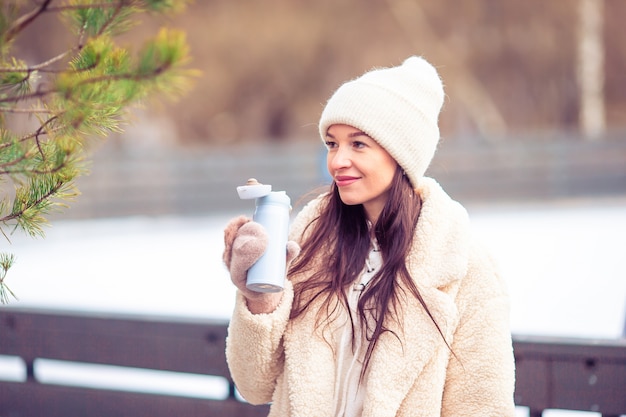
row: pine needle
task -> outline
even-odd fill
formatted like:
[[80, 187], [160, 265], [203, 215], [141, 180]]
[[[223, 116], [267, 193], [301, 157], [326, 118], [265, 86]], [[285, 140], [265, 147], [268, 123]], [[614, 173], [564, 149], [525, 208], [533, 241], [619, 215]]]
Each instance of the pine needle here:
[[6, 275], [8, 270], [14, 262], [15, 258], [13, 254], [0, 253], [0, 304], [7, 304], [10, 300], [10, 296], [17, 300], [16, 296], [7, 285], [5, 282]]

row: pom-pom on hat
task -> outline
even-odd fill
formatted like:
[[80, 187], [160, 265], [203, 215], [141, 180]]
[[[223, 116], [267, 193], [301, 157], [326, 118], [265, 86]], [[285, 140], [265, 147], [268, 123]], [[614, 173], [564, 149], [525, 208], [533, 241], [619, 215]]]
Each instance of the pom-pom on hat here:
[[399, 66], [372, 70], [353, 80], [347, 82], [340, 86], [329, 99], [322, 113], [319, 124], [319, 132], [324, 142], [329, 126], [336, 124], [345, 124], [361, 130], [382, 146], [398, 163], [403, 168], [414, 188], [418, 185], [433, 157], [439, 140], [438, 116], [444, 101], [443, 84], [435, 68], [423, 58], [412, 55]]

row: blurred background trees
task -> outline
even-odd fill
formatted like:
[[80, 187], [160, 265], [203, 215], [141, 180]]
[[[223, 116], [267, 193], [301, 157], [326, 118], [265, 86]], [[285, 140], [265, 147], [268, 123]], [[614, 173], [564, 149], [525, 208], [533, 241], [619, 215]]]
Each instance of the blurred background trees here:
[[[441, 120], [442, 132], [445, 138], [501, 137], [548, 131], [580, 131], [581, 89], [578, 74], [582, 0], [571, 2], [473, 0], [461, 2], [453, 0], [327, 0], [305, 1], [281, 0], [254, 1], [204, 0], [193, 3], [182, 15], [145, 19], [145, 24], [127, 35], [128, 42], [136, 42], [162, 24], [183, 27], [187, 31], [195, 66], [204, 72], [193, 91], [181, 104], [163, 106], [137, 115], [136, 132], [146, 134], [148, 141], [198, 145], [266, 140], [280, 141], [316, 136], [315, 127], [324, 102], [339, 84], [375, 66], [395, 65], [411, 54], [423, 55], [437, 66], [446, 84], [447, 100]], [[608, 129], [622, 129], [626, 124], [626, 54], [625, 33], [626, 2], [619, 0], [590, 0], [601, 5], [602, 62], [604, 118]], [[38, 32], [21, 46], [35, 59], [49, 49], [48, 42], [63, 43], [61, 35], [46, 28], [44, 40]]]
[[[423, 55], [437, 66], [446, 84], [448, 98], [441, 120], [443, 136], [450, 137], [497, 136], [559, 130], [578, 131], [581, 106], [581, 90], [577, 73], [581, 22], [579, 0], [571, 2], [473, 0], [461, 2], [453, 0], [327, 0], [305, 1], [281, 0], [254, 1], [204, 0], [194, 2], [185, 13], [176, 16], [142, 17], [145, 23], [127, 35], [128, 42], [137, 42], [163, 24], [181, 27], [187, 31], [195, 66], [203, 71], [202, 77], [182, 105], [165, 105], [148, 113], [139, 114], [137, 127], [151, 136], [147, 140], [192, 144], [209, 144], [271, 139], [282, 140], [314, 136], [316, 123], [324, 102], [340, 83], [375, 66], [395, 65], [411, 54]], [[626, 2], [619, 0], [590, 0], [602, 4], [602, 35], [604, 54], [602, 66], [606, 126], [622, 128], [626, 125], [626, 52], [624, 20], [626, 16]], [[52, 44], [64, 43], [62, 34], [44, 27], [20, 45], [34, 60], [43, 56]]]

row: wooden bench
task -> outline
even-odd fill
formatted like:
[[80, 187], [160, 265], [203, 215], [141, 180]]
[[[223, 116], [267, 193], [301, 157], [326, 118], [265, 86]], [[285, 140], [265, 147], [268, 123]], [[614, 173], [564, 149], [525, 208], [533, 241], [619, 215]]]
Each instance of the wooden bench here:
[[[25, 368], [25, 381], [0, 380], [0, 416], [40, 417], [107, 416], [148, 416], [152, 417], [201, 416], [259, 417], [268, 415], [268, 406], [252, 406], [238, 399], [224, 358], [227, 322], [219, 321], [85, 314], [6, 308], [0, 308], [0, 356], [19, 358]], [[539, 417], [546, 408], [600, 412], [604, 417], [626, 415], [626, 339], [597, 340], [514, 336], [517, 375], [515, 400], [517, 405], [529, 407], [531, 417]], [[109, 365], [185, 373], [196, 375], [212, 375], [223, 379], [228, 388], [223, 398], [212, 399], [181, 395], [170, 395], [114, 389], [97, 389], [58, 383], [46, 383], [38, 367], [46, 360]]]
[[[0, 311], [0, 354], [21, 357], [27, 368], [26, 382], [0, 381], [0, 416], [49, 417], [148, 416], [152, 417], [193, 416], [223, 416], [254, 417], [267, 416], [269, 406], [254, 407], [237, 399], [225, 360], [226, 323], [222, 321], [181, 321], [150, 318], [66, 314], [54, 312], [2, 309]], [[178, 396], [44, 384], [39, 382], [37, 360], [41, 358], [84, 363], [99, 364], [218, 376], [228, 381], [229, 391], [226, 398], [217, 400]]]
[[626, 414], [626, 339], [605, 340], [527, 336], [514, 336], [514, 348], [516, 363], [516, 387], [515, 400], [517, 405], [525, 406], [530, 409], [530, 417], [540, 417], [545, 409], [560, 409], [598, 412], [604, 417], [615, 417]]

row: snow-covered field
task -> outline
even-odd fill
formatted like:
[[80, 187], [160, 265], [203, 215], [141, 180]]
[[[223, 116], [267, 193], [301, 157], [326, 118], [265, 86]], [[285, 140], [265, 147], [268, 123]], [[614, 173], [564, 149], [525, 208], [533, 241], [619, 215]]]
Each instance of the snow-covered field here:
[[[2, 250], [14, 253], [18, 259], [6, 279], [20, 300], [10, 303], [16, 307], [35, 307], [180, 316], [229, 318], [232, 306], [234, 291], [221, 260], [223, 228], [231, 214], [189, 218], [125, 218], [56, 222], [47, 230], [45, 239], [34, 239], [24, 236], [13, 236], [11, 245], [2, 244]], [[491, 248], [508, 280], [512, 302], [512, 331], [520, 333], [611, 338], [621, 336], [626, 312], [626, 198], [622, 199], [562, 201], [550, 204], [483, 206], [468, 206], [475, 230]]]
[[[235, 293], [221, 260], [222, 228], [233, 214], [186, 218], [144, 218], [140, 217], [81, 221], [59, 221], [47, 230], [45, 240], [14, 235], [11, 245], [3, 244], [1, 250], [16, 254], [17, 260], [6, 281], [20, 300], [10, 303], [15, 307], [35, 307], [137, 314], [152, 314], [181, 317], [229, 318]], [[597, 200], [575, 200], [521, 205], [475, 206], [468, 207], [476, 231], [493, 251], [509, 284], [512, 304], [511, 328], [514, 333], [585, 337], [614, 338], [623, 336], [626, 309], [626, 197]], [[555, 411], [550, 416], [566, 414]]]

